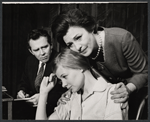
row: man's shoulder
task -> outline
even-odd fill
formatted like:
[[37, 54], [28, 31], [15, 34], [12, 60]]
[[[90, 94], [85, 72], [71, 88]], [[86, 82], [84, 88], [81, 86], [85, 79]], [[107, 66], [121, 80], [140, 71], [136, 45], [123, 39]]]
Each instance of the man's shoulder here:
[[36, 62], [38, 62], [38, 60], [34, 57], [36, 56], [30, 55], [29, 55], [26, 60], [26, 62], [32, 64]]
[[36, 58], [32, 55], [28, 55], [27, 60], [34, 60]]

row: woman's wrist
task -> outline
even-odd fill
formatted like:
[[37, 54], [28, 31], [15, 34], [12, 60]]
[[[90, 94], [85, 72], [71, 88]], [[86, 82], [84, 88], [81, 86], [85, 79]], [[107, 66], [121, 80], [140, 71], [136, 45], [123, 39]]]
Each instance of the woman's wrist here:
[[46, 103], [47, 102], [48, 94], [40, 93], [39, 100], [43, 102], [44, 103], [45, 102]]
[[40, 96], [48, 96], [48, 94], [49, 92], [40, 91]]

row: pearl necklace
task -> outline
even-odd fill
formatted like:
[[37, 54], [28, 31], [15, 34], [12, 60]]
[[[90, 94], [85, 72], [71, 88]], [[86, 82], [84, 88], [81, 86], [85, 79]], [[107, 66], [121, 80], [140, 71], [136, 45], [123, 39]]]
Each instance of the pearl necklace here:
[[97, 53], [97, 55], [93, 58], [91, 59], [95, 60], [99, 55], [100, 51], [102, 48], [102, 39], [99, 33], [98, 32], [99, 39], [100, 37], [98, 45], [99, 47]]

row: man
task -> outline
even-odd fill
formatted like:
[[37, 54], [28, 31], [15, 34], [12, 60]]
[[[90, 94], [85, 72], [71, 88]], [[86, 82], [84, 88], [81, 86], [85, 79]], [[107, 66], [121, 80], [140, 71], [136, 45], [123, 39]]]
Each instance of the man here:
[[[55, 51], [54, 53], [53, 47], [50, 36], [49, 35], [47, 31], [43, 29], [35, 29], [37, 30], [33, 30], [29, 33], [27, 41], [28, 41], [28, 49], [29, 51], [32, 55], [28, 57], [26, 63], [24, 72], [22, 76], [21, 83], [19, 86], [19, 89], [17, 94], [17, 98], [21, 98], [22, 99], [27, 97], [31, 98], [30, 99], [26, 101], [31, 104], [29, 105], [33, 105], [31, 109], [38, 104], [39, 94], [40, 83], [41, 83], [43, 76], [49, 76], [51, 72], [52, 74], [51, 65], [51, 61], [54, 56], [56, 53]], [[61, 94], [66, 90], [61, 87], [61, 84], [57, 83], [56, 83], [55, 87], [52, 93], [50, 93], [48, 98], [47, 107], [49, 111], [48, 113], [50, 114], [56, 105], [57, 103], [57, 101], [61, 95]], [[30, 111], [29, 109], [28, 111]]]

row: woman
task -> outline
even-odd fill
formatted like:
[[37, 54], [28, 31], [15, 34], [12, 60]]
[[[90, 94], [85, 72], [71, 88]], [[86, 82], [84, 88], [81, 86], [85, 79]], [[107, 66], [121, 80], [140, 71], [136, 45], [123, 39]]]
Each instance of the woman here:
[[121, 106], [122, 105], [114, 103], [114, 101], [110, 99], [111, 97], [110, 92], [113, 91], [116, 85], [114, 84], [108, 83], [101, 75], [98, 79], [93, 76], [90, 70], [90, 65], [86, 57], [83, 56], [69, 49], [65, 49], [54, 59], [53, 70], [53, 71], [56, 75], [62, 82], [62, 86], [67, 88], [68, 90], [69, 88], [72, 93], [70, 99], [65, 105], [60, 104], [55, 108], [54, 113], [52, 113], [47, 119], [46, 112], [46, 103], [49, 91], [51, 91], [55, 84], [55, 82], [52, 82], [48, 83], [49, 79], [51, 81], [53, 73], [49, 77], [45, 77], [42, 82], [40, 88], [40, 94], [38, 106], [37, 108], [36, 119], [45, 120], [49, 119], [56, 120], [121, 120], [125, 118], [127, 119], [127, 111], [123, 113], [123, 109], [122, 111]]
[[[119, 103], [125, 103], [127, 101], [130, 94], [131, 93], [138, 90], [147, 85], [148, 77], [148, 66], [147, 57], [131, 33], [126, 30], [119, 28], [111, 28], [97, 27], [97, 24], [93, 17], [88, 15], [84, 12], [78, 9], [72, 9], [66, 12], [62, 13], [56, 17], [52, 24], [52, 28], [53, 36], [60, 44], [68, 47], [72, 50], [79, 53], [85, 57], [89, 57], [91, 64], [96, 69], [107, 79], [112, 83], [117, 83], [115, 90], [111, 92], [114, 102]], [[126, 104], [123, 104], [122, 108], [126, 106]]]

